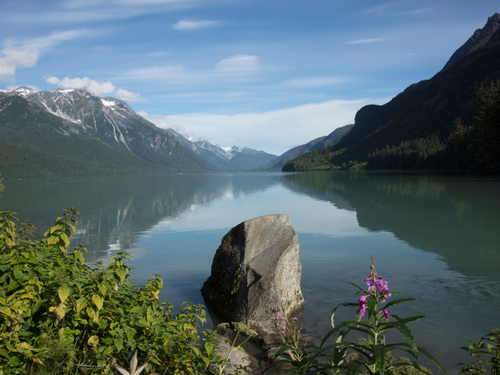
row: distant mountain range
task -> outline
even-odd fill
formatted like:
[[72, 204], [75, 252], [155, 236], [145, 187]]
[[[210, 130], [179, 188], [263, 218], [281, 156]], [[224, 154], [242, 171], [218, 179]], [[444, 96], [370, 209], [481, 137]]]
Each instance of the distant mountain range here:
[[65, 176], [94, 176], [128, 174], [141, 174], [208, 171], [220, 169], [233, 170], [257, 168], [276, 157], [264, 152], [236, 146], [223, 148], [206, 141], [191, 142], [180, 134], [171, 129], [160, 129], [137, 114], [123, 101], [111, 97], [101, 98], [83, 90], [65, 90], [59, 89], [37, 92], [28, 87], [20, 87], [14, 90], [1, 90], [0, 95], [0, 171], [5, 178], [23, 178]]
[[[385, 105], [369, 105], [362, 108], [356, 114], [354, 127], [337, 144], [307, 152], [285, 163], [283, 171], [320, 170], [354, 167], [366, 165], [387, 168], [410, 168], [443, 166], [447, 168], [455, 168], [454, 160], [444, 160], [448, 151], [447, 145], [451, 136], [458, 136], [464, 131], [456, 124], [472, 125], [475, 113], [478, 87], [500, 80], [500, 15], [496, 13], [490, 18], [482, 29], [476, 30], [469, 40], [453, 54], [442, 70], [430, 79], [413, 84]], [[434, 152], [435, 159], [426, 158], [428, 152]], [[392, 157], [391, 163], [384, 163], [384, 156]], [[463, 141], [461, 145], [466, 150], [466, 145]], [[377, 163], [372, 162], [376, 158]]]

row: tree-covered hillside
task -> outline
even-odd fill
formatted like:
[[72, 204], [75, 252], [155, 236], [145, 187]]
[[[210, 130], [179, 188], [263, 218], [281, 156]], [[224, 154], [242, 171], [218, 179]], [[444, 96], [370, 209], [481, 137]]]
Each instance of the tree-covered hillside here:
[[[289, 162], [283, 167], [283, 171], [317, 170], [366, 166], [373, 168], [451, 168], [456, 169], [479, 168], [476, 163], [457, 158], [453, 155], [464, 151], [456, 148], [473, 147], [461, 141], [465, 129], [472, 126], [479, 129], [481, 120], [475, 117], [478, 91], [482, 85], [488, 85], [500, 79], [500, 29], [479, 41], [454, 63], [441, 71], [429, 80], [422, 81], [409, 87], [383, 106], [371, 105], [363, 107], [356, 115], [354, 127], [337, 145], [309, 152]], [[388, 154], [397, 155], [397, 163], [394, 156], [389, 163]], [[468, 153], [469, 157], [475, 153]]]

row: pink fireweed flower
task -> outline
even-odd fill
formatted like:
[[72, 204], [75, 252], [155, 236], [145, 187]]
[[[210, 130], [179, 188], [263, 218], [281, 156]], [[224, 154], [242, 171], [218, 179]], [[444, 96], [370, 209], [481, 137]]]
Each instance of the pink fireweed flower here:
[[358, 309], [358, 314], [362, 316], [366, 316], [365, 315], [367, 304], [366, 300], [368, 296], [369, 295], [364, 295], [362, 296], [361, 296], [358, 303], [358, 307], [360, 307], [359, 311]]
[[295, 316], [292, 320], [295, 322], [299, 321], [298, 320], [297, 316], [296, 318]]
[[382, 311], [386, 319], [389, 319], [389, 316], [391, 312], [391, 310], [385, 309], [382, 310]]
[[283, 322], [282, 321], [282, 318], [279, 311], [277, 313], [277, 318], [276, 318], [279, 323]]
[[373, 358], [374, 354], [370, 353], [368, 354], [370, 358]]

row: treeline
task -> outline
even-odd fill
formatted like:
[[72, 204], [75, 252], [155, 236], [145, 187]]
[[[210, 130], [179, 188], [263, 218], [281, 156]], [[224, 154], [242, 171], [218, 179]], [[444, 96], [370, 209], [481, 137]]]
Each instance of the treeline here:
[[435, 135], [425, 138], [414, 139], [409, 141], [402, 141], [399, 145], [387, 146], [382, 149], [377, 149], [369, 155], [367, 169], [440, 169], [473, 170], [485, 173], [500, 173], [500, 82], [494, 82], [489, 85], [482, 85], [477, 92], [477, 104], [476, 113], [471, 126], [464, 125], [460, 119], [455, 120], [455, 129], [444, 142]]
[[295, 159], [286, 161], [281, 171], [303, 171], [334, 170], [341, 169], [341, 166], [334, 165], [333, 162], [338, 156], [343, 154], [347, 148], [343, 148], [337, 151], [330, 146], [308, 152]]

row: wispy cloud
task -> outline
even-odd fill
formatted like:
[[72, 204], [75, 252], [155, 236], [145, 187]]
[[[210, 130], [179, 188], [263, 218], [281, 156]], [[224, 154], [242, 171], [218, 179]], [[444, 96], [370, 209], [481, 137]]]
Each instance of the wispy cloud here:
[[130, 102], [140, 102], [146, 100], [140, 97], [140, 94], [134, 93], [121, 88], [119, 89], [109, 81], [104, 82], [93, 80], [87, 77], [79, 78], [64, 77], [62, 80], [54, 76], [50, 76], [46, 78], [46, 82], [59, 87], [71, 89], [84, 89], [96, 95], [102, 95], [106, 94], [113, 95], [119, 99]]
[[174, 84], [197, 83], [201, 83], [212, 82], [218, 79], [228, 79], [232, 80], [239, 78], [243, 79], [261, 69], [258, 57], [251, 55], [234, 55], [220, 61], [211, 69], [201, 70], [191, 70], [179, 65], [175, 65], [155, 66], [137, 69], [125, 73], [122, 78], [143, 81], [167, 81]]
[[259, 61], [257, 56], [243, 55], [234, 55], [222, 60], [215, 65], [215, 71], [221, 73], [242, 74], [250, 73], [259, 70]]
[[196, 21], [192, 20], [189, 20], [185, 19], [187, 20], [182, 20], [171, 26], [175, 30], [191, 30], [204, 28], [211, 27], [215, 26], [219, 24], [219, 22], [211, 20], [200, 20]]
[[373, 38], [371, 39], [363, 39], [346, 42], [346, 44], [359, 44], [372, 43], [381, 42], [387, 40], [384, 38]]
[[349, 79], [344, 77], [326, 76], [322, 76], [318, 77], [311, 77], [299, 78], [286, 81], [285, 84], [289, 86], [302, 87], [313, 87], [328, 86], [342, 84], [349, 81]]
[[127, 19], [150, 14], [156, 14], [160, 12], [165, 12], [189, 9], [197, 6], [202, 2], [199, 0], [109, 0], [105, 1], [99, 0], [65, 0], [58, 2], [49, 2], [48, 6], [37, 12], [5, 12], [0, 17], [7, 22], [17, 23], [21, 22], [25, 23], [58, 25], [63, 24], [78, 24]]
[[51, 34], [46, 36], [28, 39], [6, 38], [2, 43], [3, 48], [0, 51], [0, 80], [3, 81], [13, 82], [17, 68], [30, 68], [35, 66], [42, 54], [59, 43], [81, 37], [88, 32], [85, 30], [71, 30]]

